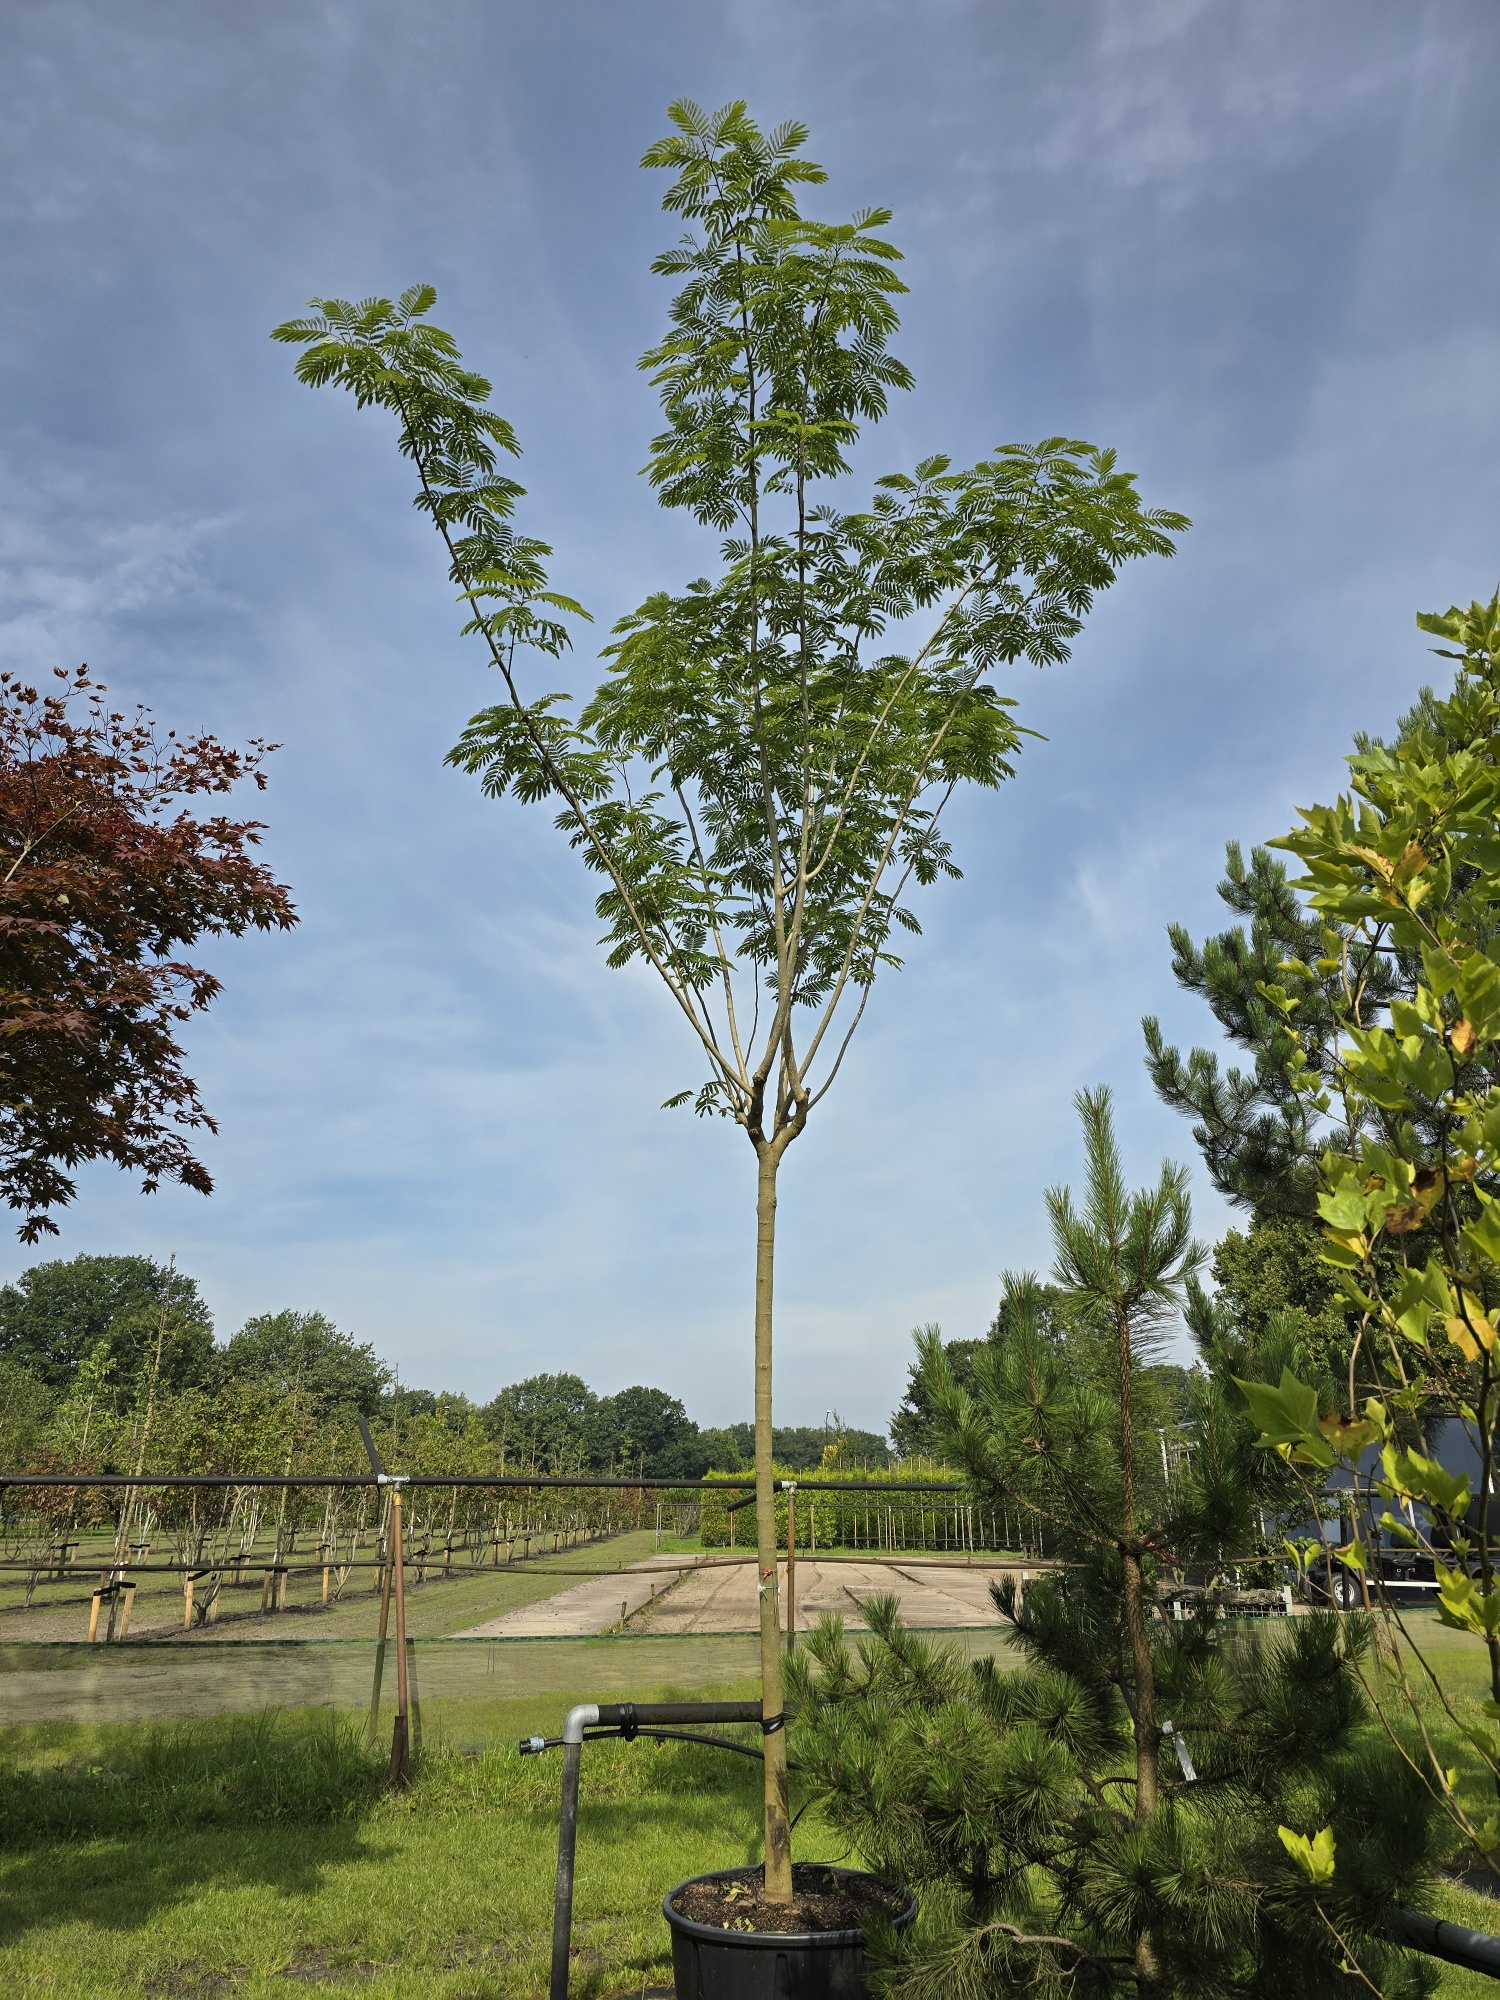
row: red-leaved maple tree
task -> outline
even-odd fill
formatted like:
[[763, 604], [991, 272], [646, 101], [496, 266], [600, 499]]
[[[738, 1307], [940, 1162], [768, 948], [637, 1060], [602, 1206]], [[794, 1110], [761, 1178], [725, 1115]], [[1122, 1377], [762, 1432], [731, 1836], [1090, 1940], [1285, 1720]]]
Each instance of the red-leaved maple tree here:
[[100, 1158], [142, 1175], [146, 1193], [168, 1177], [209, 1194], [213, 1182], [183, 1136], [191, 1128], [217, 1129], [186, 1070], [177, 1029], [222, 990], [215, 975], [174, 955], [203, 937], [291, 927], [297, 921], [286, 889], [252, 853], [262, 825], [189, 810], [188, 802], [222, 794], [246, 779], [264, 788], [263, 760], [273, 745], [228, 748], [207, 734], [180, 739], [139, 706], [129, 714], [109, 708], [106, 688], [80, 666], [46, 694], [12, 674], [0, 674], [0, 1196], [23, 1216], [18, 1235], [27, 1243], [57, 1229], [47, 1212], [73, 1199], [76, 1167]]

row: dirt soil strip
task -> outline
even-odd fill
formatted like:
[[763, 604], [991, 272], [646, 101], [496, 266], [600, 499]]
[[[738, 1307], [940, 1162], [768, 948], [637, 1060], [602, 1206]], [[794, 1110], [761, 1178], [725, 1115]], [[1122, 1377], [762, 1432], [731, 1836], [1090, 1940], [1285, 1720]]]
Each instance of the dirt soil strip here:
[[[680, 1557], [663, 1557], [631, 1570], [587, 1581], [542, 1602], [516, 1610], [456, 1636], [469, 1637], [585, 1636], [617, 1628], [623, 1617], [633, 1631], [656, 1634], [753, 1632], [758, 1624], [755, 1565], [694, 1562]], [[825, 1612], [837, 1612], [851, 1629], [868, 1629], [862, 1606], [872, 1595], [895, 1594], [907, 1625], [930, 1629], [996, 1626], [1000, 1621], [990, 1596], [990, 1582], [1011, 1574], [1022, 1588], [1036, 1571], [1012, 1563], [922, 1567], [806, 1559], [796, 1564], [797, 1630], [810, 1630]]]
[[452, 1635], [459, 1638], [522, 1638], [594, 1636], [631, 1624], [633, 1630], [642, 1627], [637, 1614], [649, 1612], [655, 1601], [677, 1585], [696, 1565], [698, 1557], [681, 1555], [652, 1557], [646, 1564], [588, 1579], [556, 1595], [503, 1614]]

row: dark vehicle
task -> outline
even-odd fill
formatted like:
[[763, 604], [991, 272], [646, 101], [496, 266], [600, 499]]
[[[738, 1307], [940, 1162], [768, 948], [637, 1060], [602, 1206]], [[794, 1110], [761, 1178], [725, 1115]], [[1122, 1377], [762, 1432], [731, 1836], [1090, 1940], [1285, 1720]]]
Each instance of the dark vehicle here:
[[[1341, 1564], [1330, 1552], [1347, 1544], [1352, 1531], [1347, 1477], [1336, 1474], [1326, 1489], [1328, 1500], [1340, 1503], [1339, 1521], [1303, 1519], [1288, 1530], [1289, 1538], [1323, 1539], [1331, 1555], [1327, 1562], [1314, 1555], [1303, 1580], [1302, 1592], [1310, 1601], [1330, 1602], [1329, 1568], [1332, 1572], [1331, 1601], [1343, 1608], [1359, 1608], [1366, 1602], [1366, 1587], [1358, 1572]], [[1368, 1589], [1373, 1603], [1377, 1584], [1395, 1607], [1418, 1607], [1436, 1602], [1437, 1585], [1432, 1554], [1409, 1544], [1391, 1530], [1384, 1529], [1373, 1547], [1366, 1547]], [[1480, 1460], [1465, 1425], [1457, 1418], [1438, 1419], [1429, 1432], [1425, 1448], [1448, 1472], [1468, 1475], [1472, 1491], [1479, 1486]], [[1373, 1449], [1360, 1460], [1361, 1483], [1376, 1472], [1377, 1456]], [[1446, 1532], [1427, 1528], [1422, 1539], [1441, 1550], [1447, 1543]], [[1480, 1525], [1477, 1499], [1470, 1511], [1469, 1526], [1476, 1535]], [[1498, 1502], [1492, 1532], [1500, 1532], [1500, 1506]]]

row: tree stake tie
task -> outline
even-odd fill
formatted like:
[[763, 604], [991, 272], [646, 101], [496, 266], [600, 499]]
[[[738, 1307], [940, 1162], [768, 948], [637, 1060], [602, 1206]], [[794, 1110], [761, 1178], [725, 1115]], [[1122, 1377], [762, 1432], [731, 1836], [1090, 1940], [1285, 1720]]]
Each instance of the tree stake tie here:
[[1172, 1741], [1184, 1779], [1189, 1782], [1197, 1782], [1197, 1774], [1187, 1745], [1170, 1720], [1166, 1720], [1161, 1726], [1161, 1734]]

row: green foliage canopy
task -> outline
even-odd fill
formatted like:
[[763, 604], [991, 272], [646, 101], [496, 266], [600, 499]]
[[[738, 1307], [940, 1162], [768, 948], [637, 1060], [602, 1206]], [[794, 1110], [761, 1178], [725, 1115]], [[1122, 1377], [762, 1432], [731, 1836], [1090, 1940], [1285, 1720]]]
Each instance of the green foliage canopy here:
[[201, 1384], [207, 1376], [213, 1349], [213, 1320], [193, 1278], [144, 1256], [81, 1256], [33, 1265], [0, 1291], [0, 1355], [24, 1367], [54, 1389], [67, 1387], [83, 1360], [107, 1341], [113, 1382], [129, 1390], [152, 1360], [159, 1321], [165, 1312], [168, 1327], [162, 1362], [162, 1384], [175, 1390]]
[[322, 1423], [338, 1414], [374, 1417], [392, 1373], [368, 1343], [357, 1343], [352, 1336], [341, 1332], [323, 1313], [286, 1310], [249, 1319], [216, 1358], [216, 1373], [221, 1383], [261, 1384], [279, 1397], [295, 1400], [314, 1422]]
[[[888, 350], [901, 286], [881, 209], [832, 225], [802, 216], [797, 194], [826, 176], [802, 155], [806, 130], [790, 123], [765, 136], [738, 103], [711, 117], [686, 102], [672, 106], [673, 131], [644, 161], [674, 174], [664, 202], [697, 230], [653, 268], [680, 282], [667, 335], [643, 357], [667, 418], [646, 468], [660, 499], [723, 535], [719, 576], [654, 594], [615, 628], [609, 675], [575, 719], [567, 692], [527, 695], [517, 676], [523, 650], [558, 656], [581, 607], [547, 587], [544, 544], [517, 534], [511, 519], [521, 488], [498, 468], [517, 440], [449, 335], [429, 322], [433, 289], [415, 286], [398, 300], [315, 300], [313, 315], [278, 327], [275, 337], [301, 347], [298, 376], [390, 410], [470, 616], [505, 684], [505, 700], [473, 717], [452, 757], [493, 795], [552, 801], [566, 836], [605, 881], [598, 901], [612, 963], [650, 962], [690, 1024], [709, 1068], [696, 1105], [733, 1117], [759, 1144], [791, 1138], [837, 1069], [839, 1051], [897, 929], [917, 929], [907, 890], [957, 872], [939, 822], [956, 787], [1005, 780], [1023, 735], [991, 676], [1008, 665], [1062, 661], [1094, 598], [1132, 557], [1170, 553], [1184, 517], [1146, 509], [1112, 453], [1062, 438], [1006, 447], [964, 471], [940, 455], [878, 481], [869, 507], [851, 513], [817, 500], [818, 486], [846, 475], [857, 432], [912, 378]], [[909, 651], [884, 650], [885, 636], [927, 615], [926, 636]]]
[[[1317, 1192], [1324, 1263], [1339, 1287], [1355, 1332], [1343, 1381], [1333, 1386], [1287, 1372], [1242, 1383], [1262, 1440], [1314, 1489], [1341, 1467], [1359, 1529], [1341, 1553], [1391, 1620], [1400, 1622], [1372, 1553], [1383, 1541], [1414, 1547], [1433, 1560], [1443, 1621], [1480, 1639], [1488, 1652], [1491, 1714], [1500, 1717], [1500, 1566], [1496, 1559], [1495, 1465], [1500, 1438], [1500, 894], [1500, 595], [1418, 620], [1457, 668], [1446, 699], [1425, 691], [1391, 746], [1364, 739], [1350, 758], [1351, 788], [1332, 803], [1303, 809], [1301, 826], [1276, 844], [1303, 864], [1299, 881], [1320, 929], [1315, 963], [1290, 963], [1262, 988], [1267, 1007], [1298, 1037], [1310, 978], [1331, 991], [1334, 1031], [1329, 1061], [1296, 1067], [1292, 1081], [1309, 1117], [1328, 1132]], [[1476, 1798], [1442, 1769], [1426, 1738], [1419, 1767], [1432, 1794], [1488, 1864], [1500, 1870], [1500, 1734], [1460, 1722], [1487, 1767], [1488, 1781]], [[1439, 1412], [1466, 1432], [1472, 1472], [1447, 1464], [1410, 1426]], [[1403, 969], [1399, 990], [1361, 976], [1375, 957]], [[1398, 1661], [1422, 1654], [1421, 1638], [1408, 1625]], [[1418, 1698], [1402, 1669], [1398, 1687], [1409, 1706]]]

